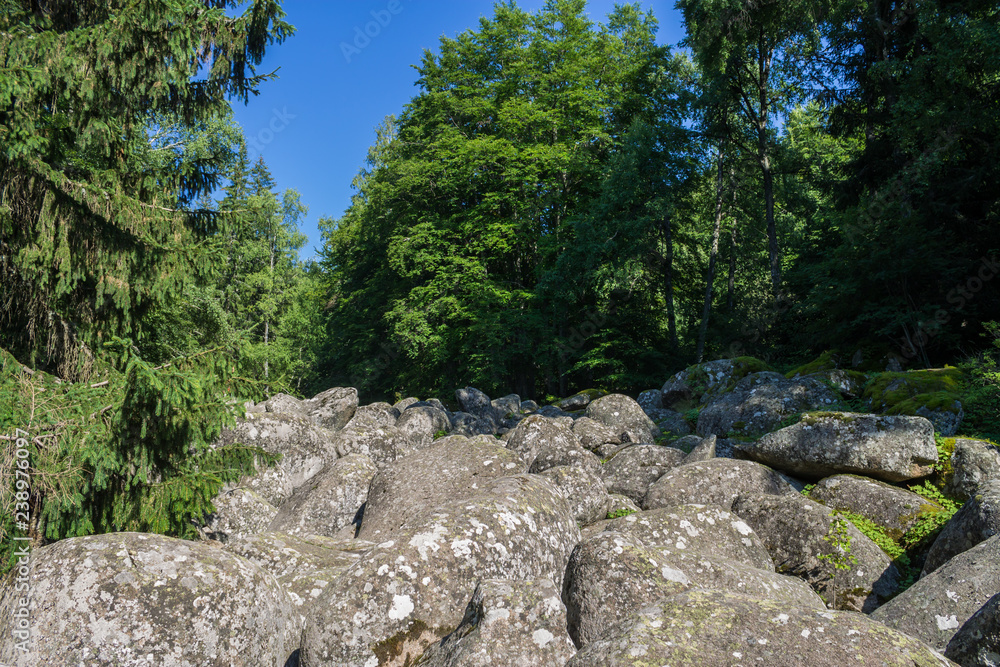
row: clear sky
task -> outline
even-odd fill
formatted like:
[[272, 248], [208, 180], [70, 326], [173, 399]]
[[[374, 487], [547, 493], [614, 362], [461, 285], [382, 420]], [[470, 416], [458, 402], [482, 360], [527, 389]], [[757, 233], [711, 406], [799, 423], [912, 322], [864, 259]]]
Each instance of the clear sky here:
[[[412, 65], [419, 64], [425, 48], [436, 52], [441, 36], [453, 37], [469, 29], [477, 29], [480, 16], [493, 16], [493, 0], [284, 0], [287, 20], [297, 28], [296, 34], [282, 45], [273, 45], [259, 71], [268, 72], [280, 66], [279, 79], [263, 85], [259, 95], [246, 106], [235, 104], [236, 118], [246, 133], [251, 160], [262, 154], [280, 189], [293, 188], [299, 190], [310, 211], [302, 230], [309, 239], [302, 258], [311, 258], [322, 243], [316, 224], [321, 217], [340, 217], [351, 201], [351, 182], [363, 164], [376, 127], [386, 115], [397, 114], [418, 91], [414, 84], [417, 74]], [[651, 10], [660, 23], [659, 43], [674, 45], [684, 37], [680, 14], [674, 7], [674, 0], [640, 0], [643, 7]], [[587, 9], [593, 20], [602, 22], [616, 3], [612, 0], [589, 0]], [[383, 23], [367, 44], [358, 39], [363, 48], [354, 52], [357, 33], [379, 17]], [[520, 0], [517, 5], [529, 11], [538, 11], [544, 0]], [[344, 43], [351, 49], [345, 56]]]

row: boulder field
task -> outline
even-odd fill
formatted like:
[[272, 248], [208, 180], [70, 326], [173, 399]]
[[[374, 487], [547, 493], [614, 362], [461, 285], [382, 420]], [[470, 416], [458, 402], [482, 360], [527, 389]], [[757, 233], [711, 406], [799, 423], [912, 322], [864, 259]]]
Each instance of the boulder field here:
[[[200, 525], [200, 542], [131, 532], [66, 539], [34, 549], [25, 569], [12, 571], [0, 585], [0, 665], [319, 667], [481, 667], [699, 665], [998, 665], [997, 609], [1000, 596], [1000, 468], [993, 443], [960, 438], [941, 486], [965, 504], [923, 548], [927, 561], [910, 565], [854, 518], [897, 540], [945, 507], [907, 488], [939, 470], [934, 424], [926, 418], [842, 411], [843, 388], [822, 373], [788, 378], [737, 360], [720, 360], [687, 369], [638, 398], [587, 391], [542, 408], [513, 394], [495, 400], [473, 387], [461, 388], [448, 404], [435, 399], [361, 405], [353, 388], [332, 388], [307, 401], [280, 394], [247, 409], [219, 443], [245, 442], [280, 456], [276, 464], [223, 489]], [[27, 601], [30, 640], [18, 644], [6, 630], [18, 624]], [[30, 596], [17, 583], [28, 576]]]

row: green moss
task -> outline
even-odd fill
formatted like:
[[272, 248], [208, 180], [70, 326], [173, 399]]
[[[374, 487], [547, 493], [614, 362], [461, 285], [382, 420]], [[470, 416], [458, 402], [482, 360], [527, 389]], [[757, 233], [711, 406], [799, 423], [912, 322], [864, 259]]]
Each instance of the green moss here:
[[636, 510], [625, 507], [608, 512], [606, 518], [610, 520], [627, 516], [636, 513]]
[[399, 632], [392, 636], [373, 645], [372, 649], [379, 661], [380, 665], [388, 664], [406, 652], [408, 652], [402, 667], [410, 667], [418, 663], [411, 661], [411, 650], [421, 644], [426, 644], [422, 647], [419, 647], [417, 655], [422, 654], [429, 642], [427, 637], [437, 637], [435, 633], [421, 620], [414, 620], [407, 630]]
[[822, 353], [819, 357], [812, 361], [796, 368], [786, 373], [786, 377], [791, 379], [797, 376], [804, 376], [826, 370], [831, 370], [836, 369], [837, 365], [833, 358], [836, 351], [831, 350]]
[[803, 423], [809, 426], [814, 426], [821, 421], [830, 419], [834, 419], [844, 423], [852, 423], [858, 419], [860, 415], [853, 413], [836, 412], [822, 411], [802, 413], [799, 420]]
[[940, 391], [926, 394], [919, 394], [894, 405], [887, 410], [887, 414], [896, 415], [919, 415], [919, 409], [924, 408], [933, 412], [948, 412], [957, 413], [961, 411], [961, 404], [959, 395], [955, 393], [946, 391]]
[[943, 393], [951, 394], [951, 400], [957, 399], [962, 391], [964, 378], [962, 371], [956, 368], [947, 366], [941, 369], [933, 369], [905, 372], [886, 372], [876, 375], [868, 384], [863, 395], [864, 399], [868, 401], [873, 411], [885, 412], [913, 398], [927, 394], [936, 395], [932, 400], [940, 404], [947, 401]]

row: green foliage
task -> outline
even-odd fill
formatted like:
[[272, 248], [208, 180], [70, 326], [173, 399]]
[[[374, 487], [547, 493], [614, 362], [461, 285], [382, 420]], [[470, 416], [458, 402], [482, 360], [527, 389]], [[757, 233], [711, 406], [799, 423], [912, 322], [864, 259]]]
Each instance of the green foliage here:
[[995, 352], [989, 352], [960, 366], [967, 379], [965, 391], [961, 397], [965, 414], [962, 427], [964, 432], [970, 435], [1000, 442], [1000, 371], [995, 358]]
[[[30, 372], [4, 351], [0, 379], [0, 433], [13, 434], [17, 428], [29, 434], [32, 525], [27, 534], [36, 542], [113, 531], [153, 532], [190, 538], [197, 536], [196, 522], [213, 510], [211, 502], [225, 482], [232, 482], [262, 466], [273, 465], [277, 459], [257, 447], [238, 445], [215, 449], [212, 445], [223, 427], [232, 424], [240, 402], [234, 398], [254, 390], [234, 374], [229, 355], [214, 349], [157, 368], [137, 357], [130, 342], [117, 339], [107, 347], [115, 362], [98, 383], [67, 383], [40, 371]], [[4, 563], [13, 542], [5, 539]], [[10, 497], [6, 487], [2, 494], [6, 503]], [[9, 462], [9, 448], [3, 463]]]
[[627, 516], [636, 513], [636, 510], [629, 508], [620, 508], [607, 513], [606, 519], [610, 520]]
[[826, 351], [812, 361], [796, 368], [786, 373], [786, 377], [791, 378], [808, 375], [825, 370], [831, 370], [837, 367], [836, 361], [833, 358], [836, 351]]
[[832, 551], [820, 554], [816, 557], [821, 561], [830, 563], [834, 569], [834, 573], [832, 589], [832, 607], [836, 608], [836, 597], [837, 573], [841, 570], [848, 570], [857, 562], [857, 558], [851, 551], [852, 538], [848, 531], [848, 520], [840, 510], [835, 510], [834, 516], [827, 533], [822, 539], [830, 545]]

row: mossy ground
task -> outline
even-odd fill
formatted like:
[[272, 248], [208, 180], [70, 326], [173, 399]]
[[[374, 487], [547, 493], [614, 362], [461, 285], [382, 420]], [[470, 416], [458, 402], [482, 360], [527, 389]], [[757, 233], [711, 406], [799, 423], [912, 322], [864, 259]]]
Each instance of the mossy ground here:
[[836, 354], [836, 350], [829, 350], [824, 352], [817, 358], [786, 373], [786, 377], [790, 379], [799, 376], [803, 376], [827, 370], [832, 370], [837, 368], [837, 363], [835, 359]]
[[[920, 370], [905, 372], [886, 372], [876, 375], [868, 384], [863, 395], [864, 400], [868, 401], [871, 410], [877, 412], [887, 412], [894, 410], [916, 409], [922, 405], [935, 406], [950, 406], [959, 399], [964, 386], [964, 375], [960, 369], [947, 366], [945, 368]], [[905, 412], [894, 412], [894, 414], [910, 414]]]

